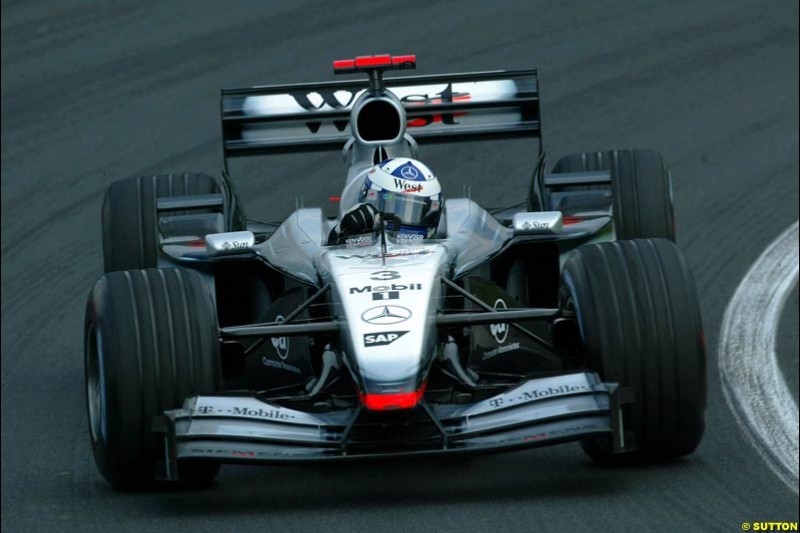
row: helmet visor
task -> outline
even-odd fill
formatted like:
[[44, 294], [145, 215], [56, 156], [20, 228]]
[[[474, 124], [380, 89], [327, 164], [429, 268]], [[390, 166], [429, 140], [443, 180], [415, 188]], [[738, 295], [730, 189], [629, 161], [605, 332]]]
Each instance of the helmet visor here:
[[410, 194], [386, 191], [379, 191], [372, 189], [367, 189], [364, 202], [372, 205], [391, 219], [398, 222], [402, 225], [413, 226], [434, 226], [438, 224], [440, 208], [440, 195], [425, 197]]

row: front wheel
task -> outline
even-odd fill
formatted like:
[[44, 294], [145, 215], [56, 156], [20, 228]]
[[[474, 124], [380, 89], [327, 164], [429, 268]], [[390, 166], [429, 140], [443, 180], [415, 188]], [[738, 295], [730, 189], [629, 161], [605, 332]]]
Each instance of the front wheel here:
[[700, 311], [694, 283], [683, 256], [672, 242], [662, 239], [629, 240], [581, 246], [567, 261], [562, 272], [561, 305], [564, 313], [573, 315], [578, 323], [586, 364], [606, 382], [633, 389], [635, 403], [625, 407], [624, 424], [635, 436], [638, 451], [613, 455], [608, 439], [593, 439], [584, 443], [585, 450], [597, 462], [609, 464], [623, 464], [664, 461], [690, 454], [699, 444], [703, 435], [706, 404], [706, 361]]
[[[153, 269], [116, 272], [104, 275], [94, 286], [87, 305], [85, 324], [85, 360], [86, 394], [90, 438], [95, 461], [100, 472], [114, 488], [126, 490], [150, 488], [155, 482], [157, 463], [164, 455], [162, 438], [152, 431], [152, 420], [167, 410], [181, 407], [186, 396], [219, 390], [220, 380], [219, 350], [215, 306], [198, 273], [180, 269]], [[213, 480], [220, 468], [216, 463], [179, 463], [179, 475], [184, 486], [204, 485]]]

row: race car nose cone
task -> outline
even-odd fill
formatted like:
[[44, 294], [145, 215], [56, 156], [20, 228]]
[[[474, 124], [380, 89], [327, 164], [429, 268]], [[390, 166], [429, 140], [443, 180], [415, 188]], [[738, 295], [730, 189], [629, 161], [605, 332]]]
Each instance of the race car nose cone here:
[[383, 394], [362, 393], [360, 396], [361, 401], [366, 408], [371, 411], [386, 411], [393, 410], [414, 409], [422, 398], [426, 387], [426, 383], [424, 383], [417, 391]]

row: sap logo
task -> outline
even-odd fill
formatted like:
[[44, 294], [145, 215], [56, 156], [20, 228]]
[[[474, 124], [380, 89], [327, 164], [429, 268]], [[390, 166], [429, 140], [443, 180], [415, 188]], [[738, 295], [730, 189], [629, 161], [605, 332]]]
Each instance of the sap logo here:
[[407, 333], [409, 331], [390, 331], [392, 332], [387, 332], [364, 334], [363, 338], [365, 347], [384, 346], [390, 344]]
[[411, 183], [403, 179], [395, 178], [394, 182], [396, 188], [398, 192], [407, 193], [421, 192], [423, 189], [423, 185], [419, 184]]

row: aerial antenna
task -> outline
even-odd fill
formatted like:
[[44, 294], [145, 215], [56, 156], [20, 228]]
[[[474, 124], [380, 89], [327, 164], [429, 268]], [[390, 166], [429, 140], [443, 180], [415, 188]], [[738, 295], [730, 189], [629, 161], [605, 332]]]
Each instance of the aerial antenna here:
[[385, 261], [387, 252], [386, 233], [385, 221], [384, 217], [383, 212], [379, 211], [381, 231], [381, 251], [382, 265], [384, 266], [386, 265]]

